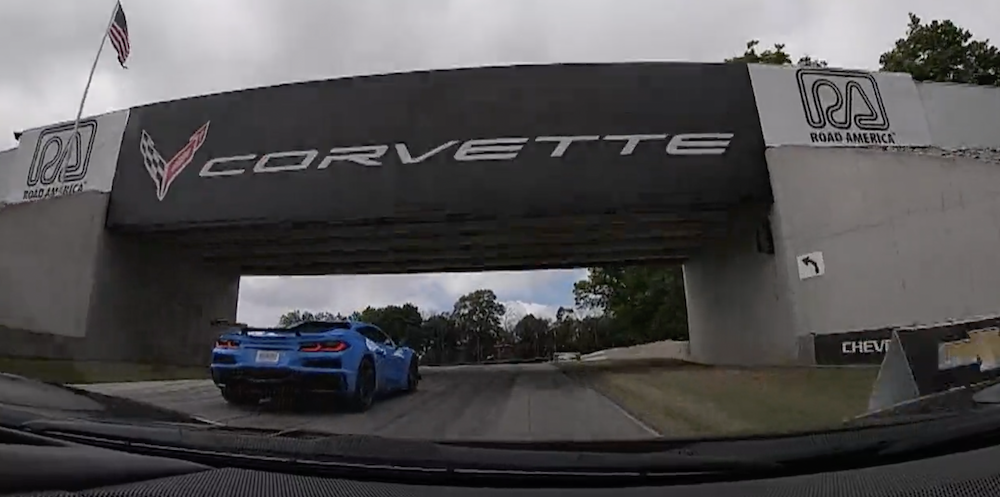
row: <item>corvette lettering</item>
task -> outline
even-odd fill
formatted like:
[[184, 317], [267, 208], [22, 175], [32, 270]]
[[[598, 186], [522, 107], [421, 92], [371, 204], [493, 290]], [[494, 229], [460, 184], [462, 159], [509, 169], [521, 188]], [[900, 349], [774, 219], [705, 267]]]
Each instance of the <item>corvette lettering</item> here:
[[549, 136], [481, 139], [463, 141], [451, 140], [425, 150], [415, 150], [403, 143], [341, 147], [325, 150], [309, 149], [271, 152], [263, 154], [244, 154], [212, 158], [203, 164], [198, 175], [202, 177], [225, 177], [251, 173], [279, 173], [303, 170], [313, 167], [322, 170], [336, 163], [347, 163], [369, 167], [378, 167], [397, 159], [400, 164], [418, 164], [447, 153], [455, 162], [508, 161], [516, 159], [526, 147], [549, 147], [549, 158], [563, 158], [569, 150], [584, 147], [589, 143], [604, 142], [618, 144], [618, 156], [631, 156], [641, 147], [662, 147], [667, 156], [689, 156], [722, 155], [726, 153], [734, 136], [732, 133], [692, 133], [671, 135], [665, 134]]

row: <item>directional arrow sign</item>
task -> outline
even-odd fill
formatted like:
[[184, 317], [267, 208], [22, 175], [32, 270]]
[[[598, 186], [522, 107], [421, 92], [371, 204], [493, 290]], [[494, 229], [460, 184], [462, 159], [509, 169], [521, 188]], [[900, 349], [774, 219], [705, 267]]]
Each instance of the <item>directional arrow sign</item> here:
[[797, 263], [799, 276], [802, 280], [819, 276], [825, 275], [825, 265], [822, 252], [814, 252], [802, 255], [797, 257]]

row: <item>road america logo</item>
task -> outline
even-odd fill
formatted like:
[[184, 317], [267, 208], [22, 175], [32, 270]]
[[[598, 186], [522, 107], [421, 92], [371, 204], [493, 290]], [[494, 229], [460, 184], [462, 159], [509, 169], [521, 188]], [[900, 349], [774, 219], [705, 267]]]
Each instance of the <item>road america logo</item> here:
[[811, 129], [809, 136], [811, 143], [841, 145], [892, 145], [896, 143], [895, 133], [890, 130], [890, 122], [878, 83], [872, 74], [862, 71], [820, 68], [801, 68], [796, 71], [796, 79], [806, 122]]
[[206, 140], [210, 122], [208, 120], [191, 136], [185, 146], [168, 161], [164, 159], [157, 149], [152, 138], [146, 131], [142, 130], [139, 148], [143, 158], [144, 165], [154, 183], [158, 200], [163, 201], [168, 192], [170, 187], [173, 182], [193, 160], [196, 153], [202, 146]]
[[39, 133], [26, 177], [22, 200], [34, 200], [54, 197], [82, 192], [86, 189], [89, 164], [95, 144], [98, 126], [97, 120], [90, 119], [78, 122], [75, 135], [72, 122], [45, 129]]

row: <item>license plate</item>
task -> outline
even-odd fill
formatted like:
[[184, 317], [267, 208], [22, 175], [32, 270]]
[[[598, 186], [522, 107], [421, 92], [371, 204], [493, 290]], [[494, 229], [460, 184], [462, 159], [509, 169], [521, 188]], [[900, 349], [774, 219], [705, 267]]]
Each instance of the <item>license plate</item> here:
[[256, 352], [256, 362], [261, 363], [277, 363], [279, 359], [279, 352], [275, 351], [266, 351], [262, 350]]

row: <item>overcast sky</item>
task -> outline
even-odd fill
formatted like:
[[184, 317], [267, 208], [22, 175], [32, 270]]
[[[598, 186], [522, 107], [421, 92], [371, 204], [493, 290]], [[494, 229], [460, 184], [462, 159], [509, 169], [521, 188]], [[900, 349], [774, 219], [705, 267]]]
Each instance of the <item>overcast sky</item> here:
[[[705, 0], [697, 2], [665, 0], [122, 0], [130, 29], [132, 53], [127, 71], [119, 68], [109, 44], [105, 49], [86, 103], [85, 115], [199, 94], [289, 82], [392, 71], [520, 62], [601, 62], [651, 60], [716, 61], [740, 53], [747, 39], [785, 43], [793, 56], [808, 54], [842, 67], [877, 68], [878, 55], [904, 34], [908, 10], [926, 19], [950, 19], [981, 37], [1000, 40], [1000, 2], [993, 0]], [[115, 0], [0, 0], [0, 151], [15, 145], [11, 132], [73, 118], [91, 65]], [[399, 276], [359, 276], [303, 278], [246, 278], [241, 285], [239, 319], [267, 325], [288, 308], [349, 312], [363, 306], [411, 302], [427, 309], [447, 310], [459, 295], [480, 288], [490, 288], [516, 308], [544, 315], [572, 302], [572, 283], [583, 276], [583, 271], [544, 271], [540, 272]]]

